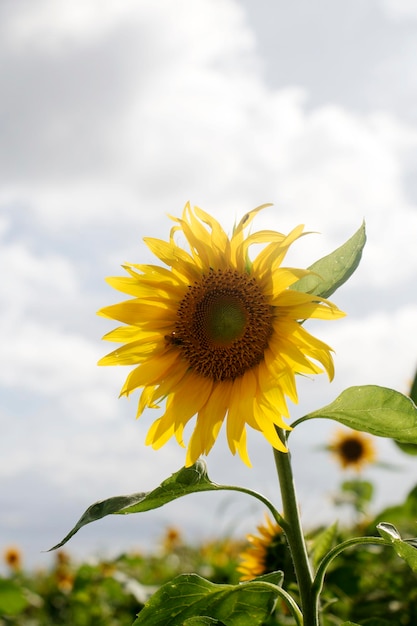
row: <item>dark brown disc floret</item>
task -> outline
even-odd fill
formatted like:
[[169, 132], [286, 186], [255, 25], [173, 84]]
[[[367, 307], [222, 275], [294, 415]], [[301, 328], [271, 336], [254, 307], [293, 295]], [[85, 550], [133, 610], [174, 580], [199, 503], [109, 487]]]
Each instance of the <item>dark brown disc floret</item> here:
[[217, 381], [233, 380], [240, 377], [248, 370], [259, 364], [263, 358], [272, 332], [273, 309], [262, 292], [255, 278], [246, 273], [241, 273], [233, 269], [213, 270], [199, 280], [190, 285], [178, 308], [177, 317], [172, 343], [178, 347], [194, 372]]

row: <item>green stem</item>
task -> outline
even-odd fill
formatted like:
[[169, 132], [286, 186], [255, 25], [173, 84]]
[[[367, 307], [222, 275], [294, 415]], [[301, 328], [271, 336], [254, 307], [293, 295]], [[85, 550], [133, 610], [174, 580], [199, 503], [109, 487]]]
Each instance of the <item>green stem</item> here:
[[[313, 592], [313, 579], [300, 519], [291, 464], [290, 452], [284, 453], [274, 449], [274, 457], [279, 479], [283, 509], [283, 528], [290, 548], [299, 590], [304, 621], [304, 626], [319, 626], [318, 605], [317, 595]], [[285, 435], [283, 431], [277, 428], [278, 433], [283, 442], [285, 442]]]
[[327, 568], [328, 568], [331, 562], [345, 550], [349, 548], [367, 544], [389, 546], [389, 542], [385, 539], [381, 537], [357, 537], [346, 540], [329, 551], [322, 560], [317, 570], [313, 586], [314, 591], [317, 596], [321, 593]]
[[250, 489], [238, 486], [226, 485], [216, 485], [216, 490], [223, 490], [239, 492], [249, 495], [257, 499], [265, 505], [269, 510], [276, 522], [284, 529], [285, 521], [269, 500], [261, 494]]

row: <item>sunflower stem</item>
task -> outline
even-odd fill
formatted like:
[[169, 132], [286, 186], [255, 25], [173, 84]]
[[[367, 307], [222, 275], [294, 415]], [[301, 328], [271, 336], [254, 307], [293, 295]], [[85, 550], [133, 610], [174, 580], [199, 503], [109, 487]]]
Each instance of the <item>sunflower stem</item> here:
[[[279, 480], [283, 509], [283, 516], [285, 523], [283, 527], [289, 546], [299, 589], [304, 626], [319, 626], [318, 604], [317, 595], [313, 587], [313, 578], [300, 518], [292, 470], [290, 452], [284, 452], [274, 449], [274, 457]], [[283, 431], [277, 428], [278, 433], [283, 442], [285, 442], [285, 435]]]

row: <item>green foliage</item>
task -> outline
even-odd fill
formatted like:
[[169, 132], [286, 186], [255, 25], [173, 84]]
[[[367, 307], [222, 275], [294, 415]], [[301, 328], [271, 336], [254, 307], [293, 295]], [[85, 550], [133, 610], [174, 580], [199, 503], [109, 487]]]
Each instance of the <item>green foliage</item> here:
[[300, 291], [317, 295], [324, 298], [328, 298], [332, 294], [344, 283], [349, 279], [358, 266], [361, 258], [366, 239], [365, 225], [364, 222], [357, 232], [344, 244], [326, 256], [316, 262], [307, 269], [315, 273], [304, 277], [291, 286], [291, 288]]
[[417, 443], [417, 408], [409, 397], [391, 389], [374, 385], [351, 387], [342, 392], [332, 403], [301, 418], [297, 424], [308, 419], [318, 418], [331, 419], [353, 429], [382, 437], [395, 438], [399, 441], [406, 443]]
[[27, 607], [28, 602], [21, 587], [14, 581], [0, 578], [0, 614], [10, 615], [18, 615]]
[[[180, 534], [178, 539], [172, 540], [168, 530], [167, 535], [151, 553], [145, 555], [134, 553], [123, 554], [112, 560], [98, 560], [92, 563], [74, 563], [69, 555], [60, 551], [56, 553], [56, 562], [49, 571], [45, 570], [31, 574], [11, 571], [9, 578], [4, 579], [4, 588], [15, 590], [26, 600], [17, 614], [0, 605], [0, 626], [87, 626], [131, 626], [143, 606], [160, 587], [177, 576], [193, 570], [209, 577], [213, 583], [235, 585], [238, 581], [237, 567], [239, 554], [244, 543], [224, 538], [194, 546], [184, 543]], [[282, 575], [275, 575], [272, 580], [277, 583], [282, 579]], [[201, 621], [201, 625], [216, 623], [212, 621]]]
[[194, 574], [186, 574], [178, 577], [162, 587], [150, 599], [140, 613], [133, 625], [162, 626], [169, 624], [173, 626], [182, 626], [190, 618], [194, 616], [209, 617], [216, 619], [216, 624], [224, 623], [228, 626], [245, 626], [249, 623], [254, 626], [261, 626], [272, 612], [275, 604], [276, 594], [273, 586], [258, 581], [243, 583], [239, 585], [216, 585]]
[[351, 479], [353, 480], [343, 481], [341, 485], [341, 494], [338, 499], [334, 499], [336, 504], [344, 504], [348, 503], [352, 505], [355, 510], [359, 513], [365, 513], [374, 493], [374, 489], [373, 484], [368, 481], [357, 479]]

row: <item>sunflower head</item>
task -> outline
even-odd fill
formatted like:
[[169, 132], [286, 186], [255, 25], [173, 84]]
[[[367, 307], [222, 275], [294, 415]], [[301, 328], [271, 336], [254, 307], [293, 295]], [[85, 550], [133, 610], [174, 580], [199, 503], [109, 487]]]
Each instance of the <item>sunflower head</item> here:
[[179, 529], [173, 526], [170, 526], [166, 528], [162, 541], [162, 545], [164, 553], [168, 554], [174, 551], [180, 547], [183, 543], [181, 533]]
[[[127, 396], [135, 389], [141, 389], [137, 416], [147, 408], [158, 408], [164, 402], [164, 412], [151, 426], [146, 441], [156, 449], [162, 447], [173, 435], [182, 446], [184, 429], [195, 415], [195, 425], [187, 448], [186, 465], [191, 466], [200, 455], [210, 451], [225, 420], [230, 452], [237, 453], [250, 466], [246, 445], [246, 425], [262, 432], [271, 445], [285, 452], [285, 448], [275, 428], [290, 429], [284, 420], [288, 417], [286, 397], [297, 403], [295, 374], [315, 374], [326, 371], [330, 379], [334, 376], [331, 348], [307, 332], [301, 323], [309, 318], [336, 319], [344, 315], [335, 305], [319, 297], [290, 289], [292, 284], [308, 274], [307, 270], [283, 267], [282, 263], [289, 248], [303, 233], [303, 226], [298, 226], [287, 235], [267, 230], [245, 235], [245, 231], [262, 206], [246, 214], [229, 237], [215, 219], [200, 209], [187, 204], [181, 217], [175, 218], [168, 241], [145, 237], [145, 242], [159, 261], [157, 265], [129, 264], [124, 266], [128, 276], [107, 279], [113, 287], [129, 295], [131, 299], [100, 309], [99, 314], [123, 323], [103, 338], [123, 344], [99, 361], [101, 365], [133, 365], [120, 393]], [[252, 260], [250, 250], [255, 243], [262, 250]], [[177, 235], [187, 242], [186, 250], [176, 243]]]
[[295, 579], [293, 569], [289, 548], [284, 534], [280, 526], [265, 515], [265, 523], [257, 526], [258, 534], [248, 534], [247, 539], [249, 546], [241, 553], [240, 558], [241, 562], [237, 569], [240, 574], [240, 581], [246, 581], [251, 580], [259, 576], [280, 570], [284, 572], [286, 582]]
[[22, 569], [22, 554], [20, 549], [16, 546], [10, 546], [4, 550], [3, 558], [4, 556], [4, 561], [8, 568], [16, 572]]
[[328, 448], [332, 453], [334, 457], [339, 463], [343, 469], [353, 469], [360, 472], [367, 464], [373, 463], [376, 459], [376, 449], [372, 437], [361, 432], [352, 430], [348, 431], [344, 429], [340, 429], [335, 432], [332, 440]]

